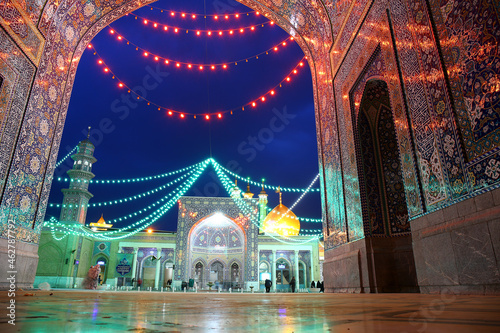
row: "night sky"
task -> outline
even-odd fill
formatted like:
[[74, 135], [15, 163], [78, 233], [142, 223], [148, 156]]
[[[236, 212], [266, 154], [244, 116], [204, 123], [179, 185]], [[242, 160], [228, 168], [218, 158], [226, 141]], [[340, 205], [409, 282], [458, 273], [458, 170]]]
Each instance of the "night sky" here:
[[[95, 156], [98, 160], [91, 169], [98, 179], [117, 179], [141, 177], [165, 173], [197, 163], [211, 156], [222, 165], [256, 181], [265, 178], [268, 184], [289, 187], [306, 188], [318, 173], [318, 159], [311, 74], [306, 61], [290, 83], [286, 83], [263, 103], [258, 99], [285, 78], [305, 55], [295, 42], [289, 42], [279, 50], [224, 69], [199, 69], [176, 68], [171, 60], [169, 66], [155, 62], [152, 56], [144, 57], [141, 51], [117, 39], [118, 34], [150, 52], [166, 58], [185, 62], [212, 64], [232, 61], [253, 56], [266, 50], [288, 38], [289, 34], [276, 25], [268, 25], [229, 36], [198, 36], [190, 29], [235, 29], [267, 22], [264, 16], [241, 14], [239, 19], [232, 17], [226, 21], [222, 16], [217, 21], [212, 17], [182, 18], [179, 13], [172, 17], [169, 10], [204, 14], [204, 2], [200, 0], [161, 0], [152, 4], [156, 8], [144, 7], [133, 13], [149, 20], [147, 25], [132, 15], [125, 16], [110, 25], [119, 33], [111, 34], [109, 28], [105, 28], [91, 41], [101, 59], [90, 48], [85, 51], [79, 63], [59, 153], [58, 161], [86, 136], [88, 126], [92, 126], [91, 141], [96, 145]], [[89, 191], [94, 195], [90, 203], [122, 198], [155, 188], [175, 178], [130, 185], [112, 185], [90, 184]], [[165, 195], [168, 191], [130, 203], [88, 209], [87, 223], [97, 221], [102, 213], [107, 221], [138, 210]], [[199, 114], [195, 120], [191, 115], [181, 120], [178, 114], [168, 115], [166, 109], [159, 111], [118, 86], [119, 81], [103, 71], [104, 66], [98, 64], [99, 59], [103, 60], [118, 78], [130, 87], [147, 87], [144, 97], [156, 104], [181, 112]], [[210, 167], [186, 195], [228, 196], [216, 179]], [[298, 217], [321, 218], [320, 194], [316, 192], [307, 195], [293, 210]], [[246, 13], [252, 10], [236, 1], [206, 1], [206, 14]], [[173, 207], [166, 215], [153, 225], [153, 229], [175, 231], [177, 221], [177, 206]], [[68, 183], [53, 181], [49, 203], [62, 203], [61, 188], [68, 188]], [[222, 119], [205, 120], [203, 114], [233, 109], [233, 115], [224, 114]], [[69, 159], [55, 170], [55, 177], [67, 177], [66, 172], [73, 164]], [[283, 193], [283, 203], [290, 207], [301, 193]], [[268, 189], [270, 208], [278, 205], [278, 195]], [[47, 208], [46, 221], [52, 216], [59, 218], [60, 208]], [[321, 223], [302, 223], [302, 229], [320, 229]], [[164, 24], [181, 29], [176, 35], [171, 28], [166, 32], [161, 28]], [[257, 100], [257, 107], [246, 107], [242, 112], [240, 106]], [[153, 28], [153, 21], [161, 24], [157, 29]], [[251, 187], [252, 192], [258, 194], [259, 188]], [[246, 184], [239, 183], [241, 189], [245, 190]], [[158, 8], [166, 9], [163, 13]]]

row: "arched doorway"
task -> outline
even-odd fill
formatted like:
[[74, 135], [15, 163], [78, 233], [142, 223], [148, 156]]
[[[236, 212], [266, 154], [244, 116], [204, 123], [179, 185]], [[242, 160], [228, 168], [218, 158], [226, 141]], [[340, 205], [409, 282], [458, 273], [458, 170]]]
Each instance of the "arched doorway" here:
[[102, 256], [98, 257], [95, 263], [96, 264], [100, 266], [100, 267], [101, 273], [100, 271], [99, 278], [100, 284], [104, 284], [107, 279], [107, 268], [108, 260], [106, 257]]
[[204, 268], [205, 268], [202, 262], [198, 261], [195, 265], [194, 270], [194, 274], [193, 278], [195, 283], [196, 281], [197, 286], [200, 287], [204, 286], [206, 284], [204, 280]]
[[172, 260], [166, 260], [164, 264], [164, 269], [163, 284], [164, 288], [166, 286], [168, 281], [173, 279], [173, 269], [174, 265]]
[[357, 155], [360, 180], [360, 189], [362, 201], [362, 210], [365, 236], [367, 243], [370, 292], [383, 292], [416, 291], [416, 279], [411, 242], [411, 234], [402, 173], [401, 163], [388, 86], [384, 80], [368, 80], [363, 93], [356, 124], [356, 139], [358, 143]]
[[279, 290], [288, 290], [289, 286], [289, 281], [290, 281], [292, 277], [291, 273], [290, 264], [287, 260], [281, 258], [276, 261], [276, 265], [275, 269], [276, 273], [276, 289]]
[[241, 287], [240, 283], [241, 281], [240, 268], [238, 264], [239, 263], [233, 262], [231, 266], [231, 288], [234, 289], [239, 288]]
[[155, 261], [153, 256], [149, 256], [143, 260], [142, 267], [142, 287], [145, 288], [150, 288], [148, 287], [154, 288], [155, 284], [156, 272], [156, 261]]
[[[19, 262], [24, 258], [32, 264], [36, 264], [36, 253], [46, 208], [55, 165], [69, 101], [78, 64], [85, 49], [94, 36], [109, 24], [126, 14], [142, 6], [154, 2], [154, 0], [116, 0], [101, 2], [78, 2], [67, 0], [55, 2], [40, 2], [29, 6], [31, 13], [19, 17], [29, 21], [20, 23], [29, 31], [34, 30], [33, 45], [26, 46], [22, 49], [14, 43], [9, 53], [28, 65], [18, 71], [26, 74], [19, 86], [21, 99], [13, 103], [20, 107], [12, 113], [16, 116], [9, 124], [9, 134], [1, 146], [6, 148], [5, 159], [0, 166], [3, 185], [0, 189], [1, 210], [8, 214], [4, 220], [23, 221], [16, 225], [18, 240], [32, 244], [34, 248], [29, 251], [29, 256], [18, 255]], [[300, 5], [295, 2], [287, 1], [271, 4], [263, 4], [255, 0], [240, 0], [240, 2], [260, 12], [292, 35], [308, 57], [315, 86], [314, 90], [317, 114], [333, 102], [333, 91], [331, 87], [331, 70], [329, 57], [324, 53], [324, 47], [318, 48], [316, 40], [321, 40], [323, 45], [330, 45], [333, 41], [327, 8], [321, 2], [318, 7], [309, 7], [307, 1]], [[19, 285], [31, 285], [31, 274], [20, 274], [18, 277]], [[9, 32], [11, 39], [17, 39], [15, 32]], [[41, 126], [38, 119], [47, 119]], [[28, 140], [38, 144], [25, 144]], [[288, 6], [296, 9], [287, 11]], [[326, 100], [319, 100], [319, 95]], [[27, 177], [19, 177], [20, 173]]]
[[222, 287], [224, 280], [224, 265], [220, 261], [216, 261], [211, 264], [210, 269], [210, 281], [214, 283], [216, 289], [218, 289]]
[[[237, 272], [240, 282], [244, 274], [244, 270], [246, 238], [246, 234], [242, 227], [229, 217], [219, 212], [204, 217], [191, 227], [188, 237], [188, 246], [189, 252], [188, 259], [186, 263], [188, 273], [186, 277], [186, 281], [192, 278], [196, 280], [197, 273], [199, 281], [198, 285], [205, 287], [209, 281], [222, 288], [227, 289], [233, 284], [232, 267], [233, 263], [236, 263], [238, 267]], [[224, 267], [227, 267], [228, 271], [224, 274]], [[203, 269], [207, 269], [206, 274], [203, 274]]]
[[261, 261], [259, 265], [259, 279], [260, 289], [265, 290], [265, 280], [268, 279], [272, 281], [271, 271], [269, 263], [265, 261]]

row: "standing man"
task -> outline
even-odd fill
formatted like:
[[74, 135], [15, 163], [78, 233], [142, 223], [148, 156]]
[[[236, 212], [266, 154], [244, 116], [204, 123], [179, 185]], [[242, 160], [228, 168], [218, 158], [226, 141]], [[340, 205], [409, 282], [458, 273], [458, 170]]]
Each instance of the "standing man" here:
[[272, 285], [272, 281], [268, 279], [266, 279], [265, 282], [266, 293], [269, 293], [270, 291], [270, 289]]
[[294, 292], [295, 294], [295, 286], [296, 284], [295, 277], [293, 276], [290, 282], [290, 286], [293, 294]]

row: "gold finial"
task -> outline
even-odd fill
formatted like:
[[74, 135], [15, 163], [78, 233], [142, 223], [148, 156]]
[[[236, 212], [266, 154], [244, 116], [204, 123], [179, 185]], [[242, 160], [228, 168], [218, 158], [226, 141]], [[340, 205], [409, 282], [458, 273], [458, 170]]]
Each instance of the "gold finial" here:
[[279, 197], [280, 205], [282, 204], [282, 193], [279, 185], [278, 188], [276, 191], [276, 193], [279, 193]]
[[237, 185], [237, 177], [235, 175], [235, 188]]
[[88, 132], [87, 139], [89, 139], [90, 135], [91, 126], [88, 126]]
[[249, 186], [250, 177], [248, 177], [247, 180], [247, 193], [250, 193], [250, 184]]
[[262, 191], [264, 191], [264, 183], [265, 179], [263, 177], [262, 182]]

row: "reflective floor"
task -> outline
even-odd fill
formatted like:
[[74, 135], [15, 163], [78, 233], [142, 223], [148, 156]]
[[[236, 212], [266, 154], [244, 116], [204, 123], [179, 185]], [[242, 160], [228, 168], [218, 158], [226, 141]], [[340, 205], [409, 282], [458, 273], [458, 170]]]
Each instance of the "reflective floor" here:
[[1, 309], [0, 332], [196, 332], [373, 332], [454, 332], [500, 332], [500, 296], [469, 296], [402, 294], [304, 294], [174, 293], [136, 292], [84, 291], [19, 291], [15, 298], [16, 326], [8, 325], [7, 309], [10, 299], [5, 291], [0, 292]]

